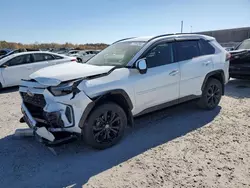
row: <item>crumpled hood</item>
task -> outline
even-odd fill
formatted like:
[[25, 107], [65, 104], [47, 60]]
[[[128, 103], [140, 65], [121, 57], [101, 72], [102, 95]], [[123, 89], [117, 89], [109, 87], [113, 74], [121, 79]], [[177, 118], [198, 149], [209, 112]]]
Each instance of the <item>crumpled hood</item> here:
[[77, 63], [73, 62], [69, 62], [71, 63], [66, 63], [48, 67], [39, 70], [30, 75], [30, 78], [35, 80], [41, 84], [44, 85], [55, 86], [61, 83], [62, 82], [90, 76], [92, 76], [107, 73], [112, 69], [115, 67], [113, 66], [98, 66], [94, 65]]

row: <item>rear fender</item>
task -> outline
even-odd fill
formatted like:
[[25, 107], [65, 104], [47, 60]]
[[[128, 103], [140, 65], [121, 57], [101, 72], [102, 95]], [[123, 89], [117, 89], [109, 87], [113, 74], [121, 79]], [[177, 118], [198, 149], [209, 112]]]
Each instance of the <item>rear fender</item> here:
[[222, 88], [222, 95], [224, 95], [224, 84], [226, 83], [225, 78], [224, 71], [222, 70], [217, 70], [213, 71], [207, 74], [203, 82], [201, 90], [203, 91], [205, 87], [207, 82], [209, 79], [210, 78], [214, 78], [218, 80], [222, 83], [223, 87]]

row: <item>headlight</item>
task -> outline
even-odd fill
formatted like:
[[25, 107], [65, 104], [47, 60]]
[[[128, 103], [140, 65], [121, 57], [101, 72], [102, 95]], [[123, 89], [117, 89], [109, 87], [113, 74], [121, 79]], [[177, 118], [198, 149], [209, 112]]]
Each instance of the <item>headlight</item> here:
[[63, 83], [57, 86], [51, 86], [49, 89], [50, 92], [55, 96], [62, 96], [67, 95], [71, 93], [73, 93], [73, 95], [74, 95], [80, 92], [78, 88], [77, 87], [82, 80], [74, 80], [76, 81], [72, 81], [64, 83]]

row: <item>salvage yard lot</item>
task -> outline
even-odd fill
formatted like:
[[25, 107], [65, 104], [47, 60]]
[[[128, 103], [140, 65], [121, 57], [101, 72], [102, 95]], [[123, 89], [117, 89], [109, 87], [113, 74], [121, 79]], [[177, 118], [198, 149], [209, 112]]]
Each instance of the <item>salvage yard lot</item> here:
[[0, 112], [0, 187], [64, 187], [72, 185], [74, 187], [116, 187], [233, 187], [250, 187], [250, 81], [231, 80], [226, 87], [226, 92], [219, 106], [214, 111], [204, 111], [197, 108], [193, 102], [184, 104], [147, 115], [136, 119], [134, 129], [129, 128], [125, 139], [119, 144], [109, 149], [102, 151], [97, 151], [88, 148], [80, 141], [57, 148], [58, 156], [53, 155], [47, 148], [30, 138], [17, 138], [13, 136], [15, 129], [27, 126], [18, 122], [21, 116], [20, 109], [21, 100], [16, 88], [7, 89], [0, 92], [1, 107]]

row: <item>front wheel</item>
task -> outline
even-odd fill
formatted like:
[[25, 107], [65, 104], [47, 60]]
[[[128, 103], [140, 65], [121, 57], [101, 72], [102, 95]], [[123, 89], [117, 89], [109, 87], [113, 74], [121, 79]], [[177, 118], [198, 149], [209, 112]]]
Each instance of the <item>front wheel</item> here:
[[222, 89], [223, 85], [222, 84], [219, 80], [213, 78], [208, 80], [204, 89], [202, 93], [202, 97], [200, 99], [198, 103], [199, 106], [204, 109], [211, 110], [217, 107], [221, 99], [222, 95]]
[[118, 105], [114, 103], [107, 103], [99, 106], [91, 112], [86, 124], [84, 125], [83, 132], [83, 136], [86, 143], [92, 147], [96, 149], [105, 149], [110, 147], [114, 145], [120, 141], [124, 134], [125, 128], [127, 125], [127, 118], [126, 114], [122, 108]]

